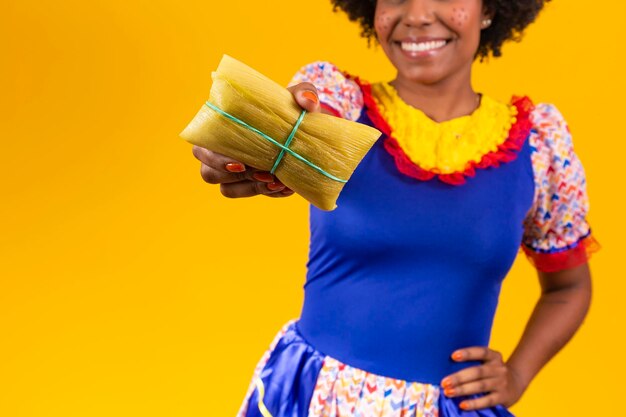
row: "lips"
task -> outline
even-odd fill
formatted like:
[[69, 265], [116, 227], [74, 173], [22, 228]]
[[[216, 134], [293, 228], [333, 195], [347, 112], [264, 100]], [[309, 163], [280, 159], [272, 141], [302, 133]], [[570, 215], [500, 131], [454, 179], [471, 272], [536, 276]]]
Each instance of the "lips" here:
[[440, 37], [409, 37], [393, 42], [394, 45], [398, 46], [403, 55], [410, 59], [429, 57], [434, 56], [447, 45], [450, 43], [451, 39]]
[[418, 37], [410, 36], [404, 38], [395, 40], [395, 42], [399, 42], [414, 43], [427, 42], [431, 41], [444, 40], [448, 41], [450, 38], [442, 36], [437, 37], [433, 36], [424, 36]]
[[403, 42], [400, 44], [401, 48], [405, 51], [414, 52], [420, 52], [433, 50], [441, 48], [447, 44], [447, 41], [442, 39], [443, 40], [435, 40], [419, 42]]

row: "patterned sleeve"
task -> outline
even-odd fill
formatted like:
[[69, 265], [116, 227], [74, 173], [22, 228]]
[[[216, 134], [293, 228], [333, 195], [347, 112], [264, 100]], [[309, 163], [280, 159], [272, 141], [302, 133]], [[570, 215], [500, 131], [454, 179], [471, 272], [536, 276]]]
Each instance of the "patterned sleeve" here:
[[524, 232], [522, 248], [533, 265], [540, 271], [553, 272], [571, 268], [586, 263], [593, 252], [597, 251], [600, 246], [592, 236], [586, 217], [589, 207], [584, 168], [574, 151], [572, 139], [568, 126], [557, 108], [549, 104], [538, 104], [532, 114], [534, 128], [529, 139], [532, 151], [532, 163], [535, 181], [535, 194], [534, 203], [524, 222]]
[[303, 66], [293, 77], [288, 86], [304, 82], [310, 82], [316, 86], [322, 107], [326, 108], [335, 115], [342, 118], [355, 121], [359, 118], [363, 107], [363, 95], [357, 83], [346, 73], [340, 70], [333, 63], [322, 61], [318, 61]]

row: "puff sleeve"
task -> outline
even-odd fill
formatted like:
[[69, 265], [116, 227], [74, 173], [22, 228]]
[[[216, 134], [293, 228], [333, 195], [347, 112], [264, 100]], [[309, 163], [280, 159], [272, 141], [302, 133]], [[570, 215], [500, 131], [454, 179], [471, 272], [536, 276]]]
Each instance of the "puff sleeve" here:
[[363, 94], [358, 84], [346, 73], [338, 69], [336, 65], [326, 61], [317, 61], [301, 67], [298, 71], [292, 78], [288, 86], [290, 86], [304, 82], [310, 82], [316, 86], [320, 100], [321, 105], [338, 117], [350, 120], [355, 121], [359, 118], [363, 107]]
[[538, 104], [532, 114], [533, 129], [529, 138], [532, 153], [531, 157], [535, 186], [534, 202], [525, 219], [522, 248], [530, 261], [539, 271], [554, 272], [575, 267], [587, 262], [592, 253], [598, 250], [600, 246], [592, 236], [590, 226], [586, 218], [589, 208], [585, 174], [583, 167], [574, 150], [572, 139], [567, 123], [556, 107], [550, 104]]

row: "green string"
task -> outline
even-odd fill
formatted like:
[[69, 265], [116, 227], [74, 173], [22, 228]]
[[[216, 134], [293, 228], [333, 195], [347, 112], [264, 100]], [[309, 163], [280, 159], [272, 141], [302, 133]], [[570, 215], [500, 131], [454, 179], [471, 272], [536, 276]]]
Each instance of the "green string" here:
[[[303, 110], [300, 115], [290, 134], [284, 145], [286, 149], [288, 148], [297, 131], [305, 115], [306, 111], [307, 110]], [[281, 150], [275, 162], [275, 163], [270, 171], [271, 174], [275, 174], [274, 173], [283, 157], [285, 153], [285, 149], [281, 149]]]
[[347, 181], [334, 176], [306, 159], [292, 150], [288, 148], [289, 145], [295, 136], [296, 132], [304, 117], [306, 110], [303, 110], [290, 135], [284, 145], [278, 142], [264, 133], [241, 120], [220, 109], [208, 101], [205, 104], [210, 108], [236, 123], [237, 123], [262, 136], [262, 137], [282, 149], [275, 162], [271, 172], [274, 173], [278, 165], [286, 152], [290, 154], [296, 158], [320, 173], [321, 174], [331, 179], [339, 182], [346, 183]]

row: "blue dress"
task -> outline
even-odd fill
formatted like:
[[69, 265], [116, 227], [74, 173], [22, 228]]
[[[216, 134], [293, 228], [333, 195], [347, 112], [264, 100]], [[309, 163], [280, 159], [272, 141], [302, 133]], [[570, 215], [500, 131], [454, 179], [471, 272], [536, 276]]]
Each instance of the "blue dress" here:
[[[503, 405], [468, 412], [458, 407], [461, 400], [478, 396], [446, 397], [439, 383], [443, 377], [480, 362], [456, 362], [449, 356], [457, 349], [470, 346], [488, 346], [494, 316], [502, 283], [525, 241], [528, 249], [535, 249], [531, 224], [541, 194], [538, 189], [537, 146], [529, 138], [534, 134], [536, 143], [540, 135], [536, 126], [522, 143], [514, 159], [497, 167], [476, 170], [475, 175], [460, 186], [437, 180], [421, 181], [402, 173], [384, 145], [388, 135], [383, 134], [358, 166], [337, 200], [337, 208], [329, 212], [310, 206], [310, 248], [301, 317], [288, 321], [278, 333], [258, 364], [238, 417], [328, 416], [513, 416]], [[328, 87], [309, 74], [331, 71], [335, 80], [337, 68], [328, 63], [314, 63], [301, 71], [295, 82], [316, 81], [322, 102], [344, 117], [348, 114]], [[367, 101], [353, 113], [353, 120], [375, 127]], [[583, 231], [576, 238], [577, 243], [590, 235]]]

